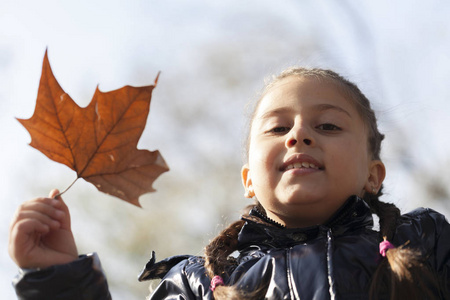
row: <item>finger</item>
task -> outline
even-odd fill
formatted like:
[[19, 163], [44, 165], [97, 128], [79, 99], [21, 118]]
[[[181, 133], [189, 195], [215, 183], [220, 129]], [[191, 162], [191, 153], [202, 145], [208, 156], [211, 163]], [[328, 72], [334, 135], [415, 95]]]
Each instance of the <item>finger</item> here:
[[20, 217], [20, 213], [24, 211], [34, 211], [46, 215], [52, 219], [63, 220], [66, 214], [61, 206], [60, 201], [54, 199], [46, 198], [39, 198], [34, 200], [25, 202], [21, 205], [19, 207], [16, 213], [16, 219]]
[[44, 224], [53, 229], [58, 229], [61, 225], [61, 221], [52, 217], [48, 214], [39, 212], [40, 211], [32, 210], [21, 210], [17, 215], [15, 223], [22, 222], [20, 221], [27, 220], [35, 220], [43, 224]]
[[54, 189], [50, 191], [49, 196], [50, 198], [55, 199], [59, 202], [58, 203], [55, 207], [59, 208], [60, 209], [65, 213], [65, 217], [62, 223], [62, 228], [70, 230], [71, 226], [70, 214], [69, 209], [60, 195], [60, 193], [58, 189]]
[[44, 197], [41, 197], [37, 198], [23, 202], [19, 207], [27, 205], [34, 203], [42, 203], [53, 206], [58, 207], [61, 201], [53, 198]]

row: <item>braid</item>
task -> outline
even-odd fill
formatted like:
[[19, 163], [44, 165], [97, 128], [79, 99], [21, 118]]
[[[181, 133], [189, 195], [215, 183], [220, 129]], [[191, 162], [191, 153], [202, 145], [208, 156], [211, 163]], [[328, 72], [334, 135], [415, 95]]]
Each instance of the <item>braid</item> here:
[[237, 244], [237, 240], [238, 234], [246, 221], [240, 220], [233, 223], [226, 228], [205, 247], [205, 265], [208, 274], [211, 278], [217, 275], [221, 276], [226, 273], [226, 268], [235, 264], [235, 260], [231, 257], [228, 256], [236, 250]]
[[[240, 220], [233, 223], [226, 228], [205, 247], [205, 268], [210, 279], [217, 275], [222, 276], [227, 274], [227, 269], [231, 266], [236, 264], [235, 258], [228, 256], [237, 249], [238, 239], [238, 235], [245, 222], [246, 221]], [[229, 299], [233, 300], [246, 299], [245, 294], [234, 286], [218, 286], [213, 290], [214, 299], [218, 300], [221, 299]]]
[[369, 205], [372, 212], [376, 214], [379, 218], [380, 230], [382, 237], [386, 237], [387, 240], [392, 240], [397, 224], [397, 219], [401, 216], [400, 211], [394, 204], [390, 203], [386, 203], [379, 200], [379, 197], [382, 196], [383, 184], [376, 195], [372, 194], [366, 195], [365, 200]]
[[[230, 257], [230, 254], [237, 250], [238, 238], [239, 233], [245, 223], [242, 219], [233, 223], [226, 228], [205, 247], [205, 267], [208, 275], [211, 279], [215, 276], [220, 275], [218, 276], [228, 275], [228, 268], [237, 264], [236, 260], [232, 257]], [[267, 286], [263, 285], [250, 292], [243, 291], [235, 286], [227, 286], [222, 285], [215, 287], [213, 293], [214, 299], [219, 300], [219, 299], [228, 300], [261, 299], [265, 293]], [[256, 206], [261, 206], [258, 202], [257, 204], [247, 206], [245, 211], [249, 211]]]
[[[436, 290], [437, 282], [433, 275], [423, 263], [420, 251], [408, 248], [403, 245], [396, 245], [396, 248], [390, 249], [386, 252], [386, 259], [381, 262], [376, 271], [373, 278], [369, 293], [371, 299], [384, 299], [382, 294], [389, 294], [391, 299], [422, 299], [432, 297], [432, 289]], [[382, 194], [382, 187], [376, 195], [366, 195], [365, 199], [372, 211], [379, 217], [380, 229], [380, 240], [384, 239], [392, 241], [397, 227], [397, 221], [400, 216], [400, 210], [393, 204], [380, 201], [379, 198]]]

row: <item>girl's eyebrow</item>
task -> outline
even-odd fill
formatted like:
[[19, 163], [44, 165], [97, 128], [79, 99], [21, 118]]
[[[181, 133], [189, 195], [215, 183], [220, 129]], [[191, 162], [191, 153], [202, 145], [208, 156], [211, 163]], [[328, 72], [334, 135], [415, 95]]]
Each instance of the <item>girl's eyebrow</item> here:
[[[312, 110], [320, 112], [328, 110], [334, 110], [338, 112], [346, 114], [347, 116], [351, 118], [352, 117], [350, 113], [346, 110], [339, 106], [334, 105], [325, 103], [323, 104], [319, 104], [312, 106]], [[266, 119], [274, 116], [281, 115], [283, 114], [292, 112], [292, 109], [288, 107], [284, 107], [280, 108], [277, 108], [264, 113], [260, 117], [260, 119]]]
[[275, 116], [284, 114], [292, 111], [293, 110], [287, 107], [283, 107], [285, 108], [277, 108], [266, 112], [259, 117], [259, 119], [266, 119]]
[[352, 117], [350, 113], [346, 110], [339, 106], [337, 106], [330, 104], [319, 104], [314, 106], [314, 110], [320, 111], [331, 110], [335, 110], [342, 113], [346, 114], [347, 116], [351, 118]]

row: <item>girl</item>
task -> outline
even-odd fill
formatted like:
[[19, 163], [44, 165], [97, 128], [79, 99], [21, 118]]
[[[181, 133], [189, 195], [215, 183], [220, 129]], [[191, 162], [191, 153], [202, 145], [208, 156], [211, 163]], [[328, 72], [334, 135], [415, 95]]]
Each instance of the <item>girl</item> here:
[[[379, 201], [386, 169], [380, 159], [381, 142], [384, 136], [378, 131], [375, 115], [367, 99], [356, 86], [332, 71], [298, 68], [285, 71], [267, 86], [255, 109], [251, 122], [248, 140], [248, 160], [242, 169], [242, 179], [246, 196], [256, 201], [239, 220], [221, 232], [205, 249], [205, 257], [187, 256], [175, 256], [156, 263], [154, 254], [139, 276], [139, 280], [163, 279], [149, 299], [401, 299], [450, 299], [450, 226], [444, 216], [432, 210], [421, 208], [403, 216], [394, 205]], [[79, 256], [71, 233], [69, 212], [62, 199], [52, 199], [59, 192], [53, 191], [48, 198], [38, 198], [25, 203], [19, 208], [11, 226], [10, 241], [10, 255], [22, 270], [14, 282], [19, 299], [110, 299], [106, 281], [96, 255]], [[372, 213], [377, 214], [380, 220], [380, 232], [374, 231]]]

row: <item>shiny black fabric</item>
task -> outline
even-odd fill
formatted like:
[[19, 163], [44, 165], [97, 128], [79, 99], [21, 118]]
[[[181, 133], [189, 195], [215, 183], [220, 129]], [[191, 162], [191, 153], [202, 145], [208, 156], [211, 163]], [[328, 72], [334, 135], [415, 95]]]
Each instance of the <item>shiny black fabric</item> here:
[[[373, 223], [370, 209], [362, 199], [352, 196], [335, 215], [324, 225], [300, 229], [287, 229], [267, 219], [254, 209], [245, 219], [246, 223], [240, 232], [238, 241], [239, 253], [236, 266], [229, 270], [229, 277], [224, 277], [226, 285], [234, 285], [247, 292], [263, 287], [266, 299], [368, 299], [368, 292], [372, 277], [382, 258], [379, 253], [380, 234], [372, 229]], [[444, 216], [432, 210], [422, 208], [401, 217], [392, 243], [397, 246], [402, 245], [409, 241], [408, 246], [420, 249], [426, 258], [426, 263], [440, 280], [440, 290], [436, 290], [433, 299], [450, 299], [450, 226]], [[156, 263], [154, 254], [140, 275], [138, 280], [162, 279], [149, 299], [212, 299], [212, 293], [209, 288], [210, 280], [206, 275], [203, 258], [194, 256], [175, 256]], [[16, 285], [16, 289], [21, 289], [20, 285]]]
[[[230, 271], [230, 277], [224, 279], [227, 285], [237, 285], [241, 290], [252, 291], [262, 287], [267, 288], [265, 299], [367, 299], [372, 277], [382, 258], [379, 253], [380, 234], [372, 229], [373, 221], [370, 209], [362, 199], [353, 196], [343, 206], [326, 224], [309, 228], [297, 229], [284, 228], [280, 225], [268, 220], [256, 210], [251, 211], [239, 235], [239, 254], [237, 267]], [[420, 249], [427, 259], [427, 263], [440, 279], [441, 291], [436, 290], [433, 299], [450, 299], [450, 226], [444, 216], [432, 210], [423, 208], [402, 216], [392, 244], [399, 246], [409, 241], [408, 246]], [[162, 278], [161, 284], [157, 287], [151, 299], [212, 299], [212, 294], [209, 288], [210, 280], [205, 274], [203, 260], [197, 257], [182, 258], [178, 256], [156, 263], [150, 261], [140, 276], [140, 280]]]
[[96, 254], [82, 255], [78, 260], [64, 265], [57, 265], [40, 270], [22, 270], [13, 281], [18, 299], [25, 300], [110, 300], [111, 298], [108, 288], [107, 282], [102, 270], [100, 262]]

